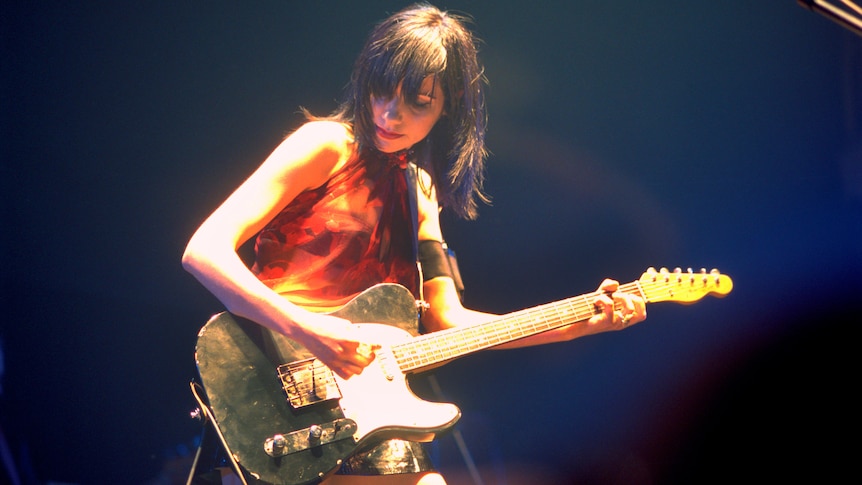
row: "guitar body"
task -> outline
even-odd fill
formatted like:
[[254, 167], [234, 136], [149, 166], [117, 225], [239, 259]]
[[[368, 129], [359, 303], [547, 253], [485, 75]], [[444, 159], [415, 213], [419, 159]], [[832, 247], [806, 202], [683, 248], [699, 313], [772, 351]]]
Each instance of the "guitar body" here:
[[[365, 446], [390, 437], [427, 441], [454, 425], [461, 413], [453, 404], [422, 401], [410, 391], [405, 374], [395, 366], [387, 345], [411, 340], [417, 333], [418, 322], [414, 296], [405, 288], [394, 284], [381, 284], [368, 289], [332, 314], [356, 322], [376, 322], [362, 325], [372, 329], [378, 342], [383, 344], [374, 362], [359, 375], [345, 381], [314, 360], [312, 355], [300, 345], [255, 323], [224, 312], [214, 316], [200, 331], [196, 349], [197, 367], [206, 392], [215, 425], [227, 450], [235, 459], [246, 476], [263, 483], [279, 485], [297, 485], [315, 483], [336, 470], [344, 459]], [[298, 393], [291, 396], [288, 389], [299, 389]], [[286, 388], [287, 379], [296, 384]], [[310, 374], [312, 379], [297, 383]], [[314, 429], [323, 434], [315, 438]]]

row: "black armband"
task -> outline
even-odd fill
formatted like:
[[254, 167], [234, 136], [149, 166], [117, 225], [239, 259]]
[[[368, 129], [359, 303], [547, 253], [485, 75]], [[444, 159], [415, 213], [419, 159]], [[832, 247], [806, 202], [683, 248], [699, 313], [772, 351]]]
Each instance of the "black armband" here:
[[436, 277], [445, 276], [452, 278], [459, 293], [463, 292], [464, 288], [458, 268], [456, 256], [453, 250], [440, 241], [428, 240], [421, 240], [418, 245], [418, 258], [421, 266], [423, 281], [427, 281]]

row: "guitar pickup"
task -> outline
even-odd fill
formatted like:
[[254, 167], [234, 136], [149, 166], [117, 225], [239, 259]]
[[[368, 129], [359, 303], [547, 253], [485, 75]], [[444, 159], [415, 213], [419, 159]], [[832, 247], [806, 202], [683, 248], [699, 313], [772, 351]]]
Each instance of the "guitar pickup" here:
[[276, 434], [266, 439], [263, 445], [264, 451], [270, 456], [274, 458], [280, 457], [305, 450], [335, 441], [351, 438], [358, 428], [354, 420], [343, 418], [319, 425], [315, 425], [286, 434]]
[[327, 400], [338, 399], [342, 397], [335, 380], [332, 371], [317, 359], [312, 358], [278, 366], [278, 374], [288, 401], [293, 408], [297, 409]]

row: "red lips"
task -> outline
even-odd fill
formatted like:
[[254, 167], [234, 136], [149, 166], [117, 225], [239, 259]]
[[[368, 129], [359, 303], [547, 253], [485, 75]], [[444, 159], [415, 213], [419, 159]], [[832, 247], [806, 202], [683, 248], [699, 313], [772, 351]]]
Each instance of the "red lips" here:
[[376, 128], [376, 132], [379, 137], [384, 139], [393, 140], [405, 136], [400, 134], [388, 131], [378, 126]]

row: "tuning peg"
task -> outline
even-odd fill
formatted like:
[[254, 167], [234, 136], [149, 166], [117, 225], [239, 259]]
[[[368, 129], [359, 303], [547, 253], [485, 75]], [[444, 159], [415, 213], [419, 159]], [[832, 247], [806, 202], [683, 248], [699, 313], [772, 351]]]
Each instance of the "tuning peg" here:
[[665, 282], [668, 282], [669, 280], [669, 271], [666, 267], [662, 267], [659, 272], [662, 276]]

